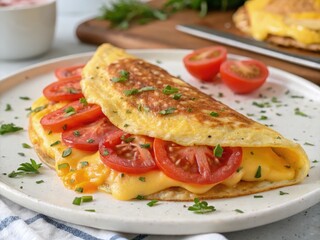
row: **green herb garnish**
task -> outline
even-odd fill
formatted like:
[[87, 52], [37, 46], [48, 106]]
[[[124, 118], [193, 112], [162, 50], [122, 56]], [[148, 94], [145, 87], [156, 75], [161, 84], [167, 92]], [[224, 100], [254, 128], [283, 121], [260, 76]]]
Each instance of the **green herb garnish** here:
[[22, 100], [30, 100], [30, 97], [24, 96], [18, 97]]
[[157, 202], [158, 204], [158, 200], [152, 200], [146, 204], [150, 207], [152, 207], [156, 205]]
[[174, 94], [172, 98], [175, 100], [179, 100], [181, 98], [182, 94], [178, 93]]
[[35, 182], [37, 183], [35, 184], [39, 184], [44, 183], [44, 180], [39, 180]]
[[220, 115], [216, 112], [212, 112], [211, 111], [210, 116], [217, 117]]
[[194, 205], [189, 207], [188, 210], [191, 211], [192, 211], [197, 214], [203, 214], [216, 211], [215, 207], [213, 206], [208, 206], [208, 203], [205, 201], [201, 201], [197, 198], [195, 198], [194, 201]]
[[294, 109], [295, 115], [306, 117], [308, 117], [308, 115], [301, 111], [300, 110], [299, 108], [296, 108]]
[[78, 205], [78, 207], [81, 203], [81, 197], [75, 197], [72, 203], [75, 205]]
[[69, 168], [71, 166], [67, 163], [63, 163], [58, 165], [58, 170]]
[[146, 86], [148, 87], [143, 87], [139, 89], [133, 89], [125, 90], [123, 91], [126, 96], [129, 96], [137, 94], [142, 92], [151, 91], [155, 90], [155, 88], [151, 86]]
[[74, 107], [70, 106], [65, 109], [64, 110], [66, 116], [70, 116], [76, 114], [76, 111]]
[[289, 193], [281, 191], [279, 191], [279, 195], [285, 195], [289, 194]]
[[56, 141], [50, 145], [51, 147], [57, 145], [61, 143], [61, 142], [62, 141], [58, 140]]
[[245, 212], [239, 209], [235, 209], [234, 211], [238, 213], [243, 213]]
[[64, 158], [69, 156], [69, 154], [70, 156], [72, 152], [72, 148], [68, 148], [64, 150], [62, 154], [63, 159]]
[[219, 143], [217, 146], [216, 145], [213, 151], [214, 156], [219, 158], [222, 157], [223, 151], [223, 149], [220, 145]]
[[173, 94], [178, 92], [178, 88], [175, 88], [169, 85], [168, 85], [161, 91], [165, 94], [168, 95]]
[[120, 70], [119, 75], [121, 76], [119, 77], [114, 77], [110, 80], [113, 82], [124, 82], [128, 80], [130, 75], [130, 73], [128, 71], [124, 70]]
[[22, 147], [26, 149], [31, 149], [32, 148], [29, 144], [25, 143], [22, 143]]
[[169, 107], [169, 108], [162, 110], [159, 112], [161, 115], [166, 115], [174, 113], [174, 111], [177, 109], [173, 107]]
[[148, 143], [144, 144], [140, 144], [140, 147], [143, 148], [150, 148], [150, 144]]
[[146, 178], [144, 177], [139, 177], [139, 180], [143, 182], [147, 181], [146, 180]]
[[88, 104], [87, 100], [83, 97], [79, 99], [79, 101], [83, 106], [87, 106]]
[[89, 202], [93, 201], [93, 196], [82, 196], [81, 198], [82, 202]]
[[8, 123], [10, 124], [2, 124], [0, 127], [0, 135], [4, 135], [4, 134], [16, 132], [24, 129], [21, 127], [19, 127], [12, 123]]
[[141, 195], [137, 195], [136, 199], [139, 200], [144, 200], [145, 198], [145, 197]]
[[42, 163], [37, 164], [34, 159], [30, 159], [30, 163], [27, 162], [25, 163], [20, 164], [20, 166], [17, 170], [19, 171], [13, 171], [7, 176], [11, 178], [12, 178], [23, 175], [32, 174], [38, 174], [40, 173], [38, 169], [41, 167]]
[[6, 111], [11, 111], [12, 109], [12, 108], [10, 104], [6, 104], [5, 112]]
[[259, 165], [255, 174], [255, 178], [261, 178], [261, 166]]

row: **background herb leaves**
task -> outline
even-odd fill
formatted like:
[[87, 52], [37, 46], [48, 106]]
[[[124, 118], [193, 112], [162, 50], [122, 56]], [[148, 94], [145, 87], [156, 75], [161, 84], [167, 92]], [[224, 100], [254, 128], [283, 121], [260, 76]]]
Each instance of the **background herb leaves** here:
[[127, 29], [132, 24], [145, 24], [151, 21], [156, 20], [165, 20], [173, 14], [179, 11], [186, 9], [192, 9], [199, 12], [199, 15], [202, 17], [206, 16], [209, 10], [225, 10], [237, 8], [245, 2], [245, 0], [176, 0], [168, 0], [164, 2], [160, 8], [156, 8], [137, 0], [121, 0], [116, 2], [112, 2], [109, 6], [102, 6], [101, 11], [100, 19], [108, 20], [111, 24], [111, 26], [121, 29]]

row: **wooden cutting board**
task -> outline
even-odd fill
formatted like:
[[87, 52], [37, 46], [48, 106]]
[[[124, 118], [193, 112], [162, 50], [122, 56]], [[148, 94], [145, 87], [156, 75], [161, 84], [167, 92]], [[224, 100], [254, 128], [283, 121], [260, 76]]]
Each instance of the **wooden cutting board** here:
[[[175, 48], [194, 49], [217, 44], [222, 45], [221, 43], [217, 43], [196, 37], [178, 31], [174, 28], [178, 24], [189, 24], [194, 23], [211, 27], [217, 30], [224, 31], [239, 35], [244, 35], [238, 30], [237, 30], [232, 22], [232, 11], [223, 12], [217, 11], [211, 12], [204, 18], [199, 17], [197, 12], [190, 10], [185, 10], [175, 14], [165, 21], [156, 21], [143, 25], [135, 25], [126, 30], [119, 30], [110, 27], [110, 23], [104, 20], [92, 19], [86, 21], [80, 24], [76, 31], [77, 36], [82, 42], [97, 45], [107, 42], [122, 48], [139, 49], [164, 48]], [[320, 72], [314, 69], [305, 67], [255, 53], [233, 47], [227, 46], [229, 53], [241, 55], [260, 60], [271, 66], [293, 73], [320, 85]], [[310, 53], [310, 55], [319, 57], [319, 53]], [[300, 50], [291, 50], [297, 52]]]

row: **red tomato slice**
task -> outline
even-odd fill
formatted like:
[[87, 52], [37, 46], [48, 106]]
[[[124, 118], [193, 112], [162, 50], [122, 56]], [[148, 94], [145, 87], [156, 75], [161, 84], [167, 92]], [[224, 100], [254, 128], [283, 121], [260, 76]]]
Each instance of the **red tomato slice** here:
[[242, 159], [242, 149], [239, 147], [224, 147], [222, 157], [218, 158], [214, 156], [212, 147], [202, 146], [195, 146], [189, 147], [181, 146], [171, 142], [167, 142], [159, 139], [155, 139], [153, 144], [156, 162], [159, 168], [168, 176], [174, 179], [182, 182], [198, 184], [212, 184], [220, 182], [232, 175], [240, 166]]
[[44, 88], [43, 93], [44, 96], [51, 101], [56, 101], [54, 102], [63, 101], [73, 101], [83, 97], [83, 96], [80, 84], [80, 80], [74, 79], [75, 80], [70, 80], [60, 81], [54, 82], [46, 87]]
[[145, 173], [157, 169], [152, 152], [152, 147], [153, 139], [148, 137], [141, 136], [135, 135], [130, 135], [121, 131], [117, 131], [108, 135], [99, 147], [100, 156], [103, 163], [115, 170], [120, 172], [134, 174], [138, 174]]
[[55, 75], [58, 79], [59, 80], [72, 80], [76, 79], [77, 80], [81, 80], [81, 74], [82, 70], [85, 65], [83, 63], [82, 65], [78, 65], [67, 67], [59, 68], [55, 70]]
[[201, 80], [206, 81], [212, 81], [219, 71], [221, 64], [226, 60], [227, 56], [227, 48], [220, 46], [211, 46], [213, 47], [208, 47], [196, 50], [184, 57], [183, 61], [186, 68], [191, 75]]
[[269, 73], [267, 68], [265, 64], [259, 61], [255, 60], [231, 61], [231, 60], [223, 63], [220, 68], [220, 74], [223, 81], [230, 89], [236, 93], [244, 94], [245, 93], [249, 93], [259, 88], [265, 82], [267, 78]]
[[105, 137], [105, 135], [111, 134], [116, 131], [121, 131], [110, 122], [108, 118], [104, 117], [90, 124], [82, 126], [66, 131], [62, 133], [62, 141], [68, 146], [78, 149], [86, 151], [97, 151], [99, 148], [99, 144], [101, 140]]
[[50, 130], [54, 132], [60, 132], [71, 129], [71, 128], [79, 126], [83, 124], [88, 123], [95, 121], [103, 115], [100, 106], [93, 104], [83, 104], [78, 101], [75, 101], [59, 109], [48, 114], [41, 119], [40, 122], [44, 128]]

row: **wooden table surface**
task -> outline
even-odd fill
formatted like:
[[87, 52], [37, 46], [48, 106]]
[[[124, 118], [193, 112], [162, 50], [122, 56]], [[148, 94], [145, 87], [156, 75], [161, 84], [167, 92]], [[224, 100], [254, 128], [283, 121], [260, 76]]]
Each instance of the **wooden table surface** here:
[[[244, 35], [238, 30], [237, 30], [232, 22], [232, 11], [222, 12], [217, 11], [211, 12], [204, 18], [199, 17], [197, 12], [190, 10], [185, 10], [175, 14], [165, 21], [156, 21], [143, 25], [135, 25], [126, 30], [121, 30], [110, 28], [109, 22], [103, 20], [93, 19], [84, 22], [79, 25], [76, 32], [79, 39], [83, 42], [98, 45], [107, 42], [119, 47], [126, 48], [140, 49], [163, 48], [175, 48], [194, 49], [212, 45], [222, 45], [222, 44], [192, 36], [178, 31], [174, 28], [178, 24], [187, 24], [196, 23], [202, 25], [211, 27], [215, 29], [239, 35]], [[251, 58], [258, 59], [270, 66], [281, 69], [299, 76], [320, 85], [320, 71], [318, 70], [306, 67], [256, 53], [240, 49], [236, 47], [226, 46], [229, 53], [237, 54]], [[320, 58], [320, 53], [315, 53], [294, 49], [288, 49], [294, 53], [301, 53]]]

